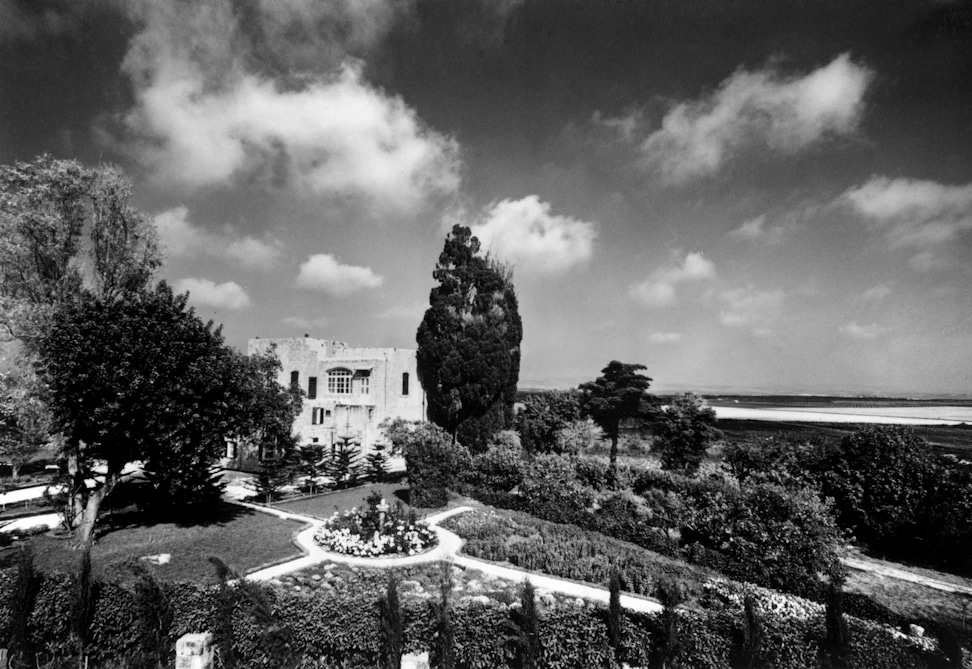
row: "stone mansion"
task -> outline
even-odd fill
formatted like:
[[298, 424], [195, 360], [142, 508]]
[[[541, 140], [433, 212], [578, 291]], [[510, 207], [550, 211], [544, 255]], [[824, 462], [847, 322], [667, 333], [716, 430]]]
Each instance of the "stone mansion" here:
[[[350, 437], [361, 445], [363, 452], [384, 436], [378, 426], [385, 419], [401, 418], [409, 420], [423, 420], [426, 412], [425, 396], [417, 377], [416, 350], [385, 348], [355, 348], [344, 343], [313, 338], [306, 336], [299, 338], [271, 339], [253, 338], [248, 342], [248, 354], [265, 353], [273, 346], [283, 367], [277, 380], [283, 385], [295, 384], [305, 392], [302, 410], [293, 427], [301, 445], [319, 445], [330, 448], [342, 437]], [[262, 453], [250, 453], [231, 445], [222, 464], [230, 468], [246, 468], [262, 457]]]

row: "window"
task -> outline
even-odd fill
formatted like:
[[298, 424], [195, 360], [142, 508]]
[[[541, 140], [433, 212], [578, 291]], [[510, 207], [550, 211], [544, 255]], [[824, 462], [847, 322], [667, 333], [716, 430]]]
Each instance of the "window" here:
[[316, 443], [315, 444], [319, 442], [319, 438], [315, 437], [313, 438], [312, 439], [312, 443]]
[[355, 379], [357, 382], [357, 389], [360, 394], [370, 394], [370, 371], [364, 370], [358, 370], [355, 375]]
[[[317, 425], [322, 424], [325, 416], [325, 411], [323, 408], [312, 408], [312, 424]], [[326, 415], [330, 417], [330, 412], [327, 410]]]
[[295, 370], [291, 372], [291, 378], [290, 382], [292, 386], [298, 386], [299, 384], [299, 372]]
[[225, 458], [235, 459], [237, 456], [237, 443], [233, 441], [228, 441], [226, 444], [226, 451]]
[[351, 387], [352, 379], [352, 372], [347, 369], [335, 369], [328, 372], [328, 393], [333, 394], [350, 394], [352, 391]]
[[324, 416], [330, 418], [332, 415], [332, 413], [330, 409], [324, 411]]
[[410, 373], [406, 372], [402, 374], [402, 395], [406, 397], [409, 393], [409, 374]]
[[316, 399], [317, 395], [317, 377], [309, 377], [308, 382], [308, 399]]

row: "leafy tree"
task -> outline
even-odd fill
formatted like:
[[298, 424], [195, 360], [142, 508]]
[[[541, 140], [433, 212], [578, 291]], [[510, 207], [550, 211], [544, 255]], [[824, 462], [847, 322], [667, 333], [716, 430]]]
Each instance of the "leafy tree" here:
[[611, 478], [616, 479], [618, 444], [622, 423], [629, 420], [644, 420], [652, 414], [652, 402], [647, 390], [652, 379], [639, 373], [646, 368], [642, 365], [622, 363], [618, 361], [611, 361], [602, 371], [602, 375], [595, 380], [579, 385], [581, 416], [589, 417], [603, 429], [605, 436], [611, 440], [610, 463]]
[[293, 398], [275, 382], [275, 360], [245, 357], [224, 345], [220, 330], [202, 322], [186, 304], [187, 296], [175, 296], [164, 282], [155, 289], [122, 300], [106, 301], [88, 297], [57, 311], [49, 331], [37, 341], [37, 372], [49, 389], [49, 405], [56, 428], [64, 434], [62, 458], [69, 481], [71, 513], [78, 519], [77, 538], [81, 544], [90, 543], [101, 503], [120, 481], [125, 464], [142, 459], [150, 471], [169, 473], [188, 461], [204, 469], [224, 451], [226, 439], [258, 438], [279, 440], [285, 428], [289, 434], [292, 423], [282, 426], [287, 415], [293, 421]]
[[145, 289], [162, 262], [156, 229], [150, 220], [131, 206], [131, 185], [121, 172], [110, 166], [87, 168], [75, 161], [58, 160], [46, 154], [33, 161], [0, 167], [0, 328], [9, 336], [20, 339], [32, 350], [32, 343], [44, 334], [58, 309], [88, 294], [110, 303]]
[[442, 507], [448, 502], [447, 490], [455, 484], [459, 472], [468, 468], [471, 459], [467, 450], [460, 444], [454, 443], [449, 435], [440, 426], [427, 422], [411, 422], [397, 419], [384, 425], [385, 434], [395, 450], [404, 454], [410, 491], [410, 504], [419, 507]]
[[823, 494], [833, 498], [839, 524], [853, 533], [857, 539], [879, 550], [896, 550], [899, 542], [927, 542], [937, 532], [937, 528], [927, 526], [923, 521], [933, 506], [938, 505], [937, 490], [942, 477], [941, 464], [925, 440], [907, 428], [884, 426], [869, 426], [845, 437], [838, 448], [819, 464], [819, 480]]
[[11, 473], [14, 480], [18, 478], [20, 468], [25, 464], [46, 444], [53, 438], [50, 432], [51, 420], [47, 407], [43, 400], [43, 388], [33, 370], [17, 366], [12, 374], [0, 375], [0, 457], [11, 465]]
[[697, 472], [709, 445], [718, 433], [713, 427], [716, 417], [714, 410], [704, 405], [700, 397], [691, 393], [675, 396], [667, 407], [663, 409], [653, 429], [661, 451], [663, 468], [691, 475]]
[[577, 390], [555, 391], [537, 393], [527, 396], [523, 403], [523, 409], [517, 414], [517, 422], [523, 446], [528, 452], [563, 452], [561, 448], [562, 444], [558, 437], [561, 431], [580, 417], [579, 396]]
[[575, 455], [591, 448], [605, 437], [600, 427], [589, 418], [573, 420], [567, 423], [556, 432], [555, 436], [557, 452], [565, 454]]
[[456, 225], [447, 239], [432, 276], [439, 284], [431, 290], [430, 305], [417, 332], [417, 361], [419, 377], [427, 397], [429, 419], [468, 447], [481, 450], [494, 432], [511, 426], [519, 372], [522, 329], [517, 300], [509, 271], [480, 253], [480, 244], [469, 228]]

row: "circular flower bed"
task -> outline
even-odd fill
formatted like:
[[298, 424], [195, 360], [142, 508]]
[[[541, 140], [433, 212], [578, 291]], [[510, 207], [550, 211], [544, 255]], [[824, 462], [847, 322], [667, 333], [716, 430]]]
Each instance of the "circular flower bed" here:
[[436, 545], [437, 539], [435, 532], [424, 523], [416, 521], [413, 514], [406, 514], [400, 502], [394, 508], [388, 508], [382, 524], [379, 506], [384, 500], [368, 498], [368, 507], [360, 511], [355, 508], [340, 514], [336, 512], [315, 535], [315, 541], [325, 550], [342, 554], [361, 557], [402, 556], [416, 555]]

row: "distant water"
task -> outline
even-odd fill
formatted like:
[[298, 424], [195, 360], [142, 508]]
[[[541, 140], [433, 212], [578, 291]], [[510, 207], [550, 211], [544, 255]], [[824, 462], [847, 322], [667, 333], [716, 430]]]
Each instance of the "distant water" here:
[[869, 423], [915, 425], [955, 425], [963, 423], [972, 423], [972, 407], [966, 406], [846, 407], [824, 407], [808, 409], [775, 408], [765, 407], [758, 408], [712, 405], [719, 419], [753, 420], [795, 422], [856, 423]]

